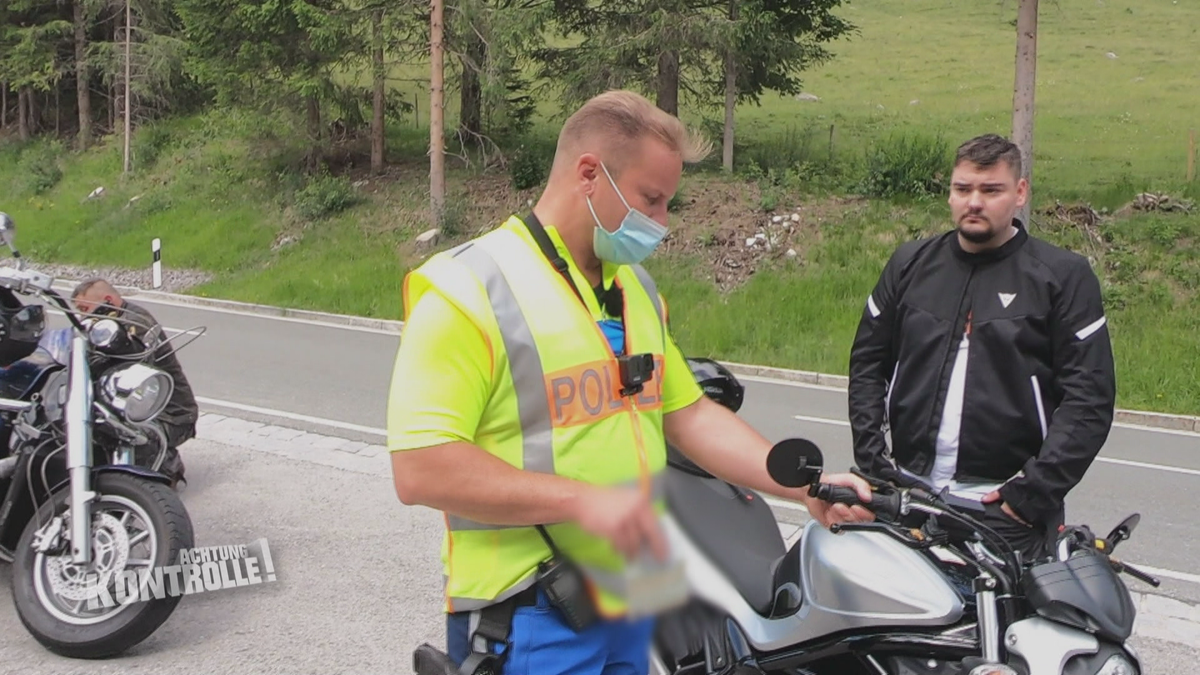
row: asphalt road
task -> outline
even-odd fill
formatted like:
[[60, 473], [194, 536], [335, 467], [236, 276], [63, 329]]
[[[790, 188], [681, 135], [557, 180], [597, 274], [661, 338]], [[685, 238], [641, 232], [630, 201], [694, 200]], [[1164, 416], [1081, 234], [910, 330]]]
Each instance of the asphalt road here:
[[[120, 658], [98, 662], [72, 661], [47, 652], [23, 629], [11, 605], [9, 568], [0, 569], [0, 673], [27, 675], [97, 675], [155, 673], [224, 673], [308, 675], [397, 675], [411, 673], [411, 650], [420, 643], [444, 644], [444, 627], [440, 620], [441, 570], [437, 555], [443, 524], [436, 511], [399, 504], [383, 459], [372, 465], [381, 470], [353, 472], [313, 463], [314, 451], [282, 457], [259, 449], [195, 439], [185, 449], [190, 482], [182, 497], [195, 525], [197, 546], [237, 545], [265, 538], [269, 543], [277, 576], [276, 582], [186, 596], [161, 629]], [[1131, 641], [1153, 675], [1189, 675], [1200, 658], [1200, 650], [1175, 642], [1134, 637]]]
[[[279, 414], [290, 415], [289, 424], [377, 443], [386, 425], [386, 402], [398, 336], [379, 331], [265, 317], [146, 300], [145, 304], [168, 329], [189, 330], [204, 326], [206, 332], [178, 353], [196, 392], [206, 407], [255, 419], [279, 419]], [[1132, 512], [1143, 517], [1132, 539], [1122, 544], [1121, 555], [1127, 560], [1162, 572], [1162, 587], [1157, 590], [1130, 578], [1133, 589], [1156, 592], [1200, 603], [1200, 523], [1194, 515], [1200, 503], [1200, 435], [1119, 426], [1115, 427], [1098, 461], [1068, 500], [1068, 521], [1089, 523], [1098, 533], [1105, 533]], [[846, 425], [846, 393], [841, 390], [746, 378], [747, 394], [741, 415], [772, 441], [798, 436], [813, 440], [824, 450], [829, 470], [844, 470], [852, 466], [849, 429]]]
[[[168, 668], [261, 673], [407, 673], [412, 647], [425, 639], [439, 644], [443, 634], [439, 624], [440, 570], [436, 559], [442, 525], [439, 514], [398, 504], [387, 475], [363, 475], [238, 447], [197, 440], [187, 446], [190, 485], [183, 496], [197, 528], [197, 540], [212, 545], [246, 543], [265, 536], [271, 543], [279, 574], [279, 582], [188, 597], [164, 627], [124, 659], [100, 664], [83, 664], [51, 656], [29, 637], [12, 611], [0, 611], [0, 673], [75, 673], [160, 672]], [[208, 331], [179, 354], [205, 410], [380, 444], [397, 335], [149, 302], [145, 303], [170, 330], [205, 326]], [[1131, 590], [1200, 604], [1200, 529], [1192, 517], [1200, 484], [1200, 436], [1117, 427], [1093, 470], [1071, 497], [1068, 516], [1105, 531], [1133, 510], [1143, 515], [1134, 539], [1122, 545], [1123, 558], [1163, 573], [1163, 586], [1157, 590], [1128, 578]], [[741, 415], [773, 440], [797, 436], [810, 438], [824, 449], [830, 469], [850, 467], [849, 430], [845, 425], [845, 392], [746, 378], [747, 396]], [[1200, 656], [1196, 646], [1139, 637], [1135, 641], [1152, 673], [1185, 674]], [[8, 568], [0, 567], [0, 607], [10, 607]], [[781, 522], [800, 522], [804, 513], [776, 507]]]

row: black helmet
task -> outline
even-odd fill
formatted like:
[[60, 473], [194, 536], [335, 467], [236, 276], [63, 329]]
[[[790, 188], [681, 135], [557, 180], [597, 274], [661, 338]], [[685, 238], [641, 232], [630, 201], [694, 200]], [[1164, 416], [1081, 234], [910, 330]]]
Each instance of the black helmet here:
[[741, 407], [744, 397], [744, 387], [726, 367], [711, 359], [688, 357], [687, 361], [695, 379], [704, 392], [706, 396], [732, 411], [736, 413]]
[[41, 305], [23, 305], [15, 293], [8, 289], [0, 288], [0, 367], [6, 367], [14, 362], [32, 354], [37, 348], [45, 328], [45, 312]]

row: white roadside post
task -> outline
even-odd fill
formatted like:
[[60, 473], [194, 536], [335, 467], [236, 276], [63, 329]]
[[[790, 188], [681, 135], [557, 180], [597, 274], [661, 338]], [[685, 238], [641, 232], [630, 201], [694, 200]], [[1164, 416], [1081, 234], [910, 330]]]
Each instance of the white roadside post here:
[[161, 287], [162, 283], [161, 262], [161, 240], [155, 237], [152, 242], [153, 262], [153, 287], [157, 289]]

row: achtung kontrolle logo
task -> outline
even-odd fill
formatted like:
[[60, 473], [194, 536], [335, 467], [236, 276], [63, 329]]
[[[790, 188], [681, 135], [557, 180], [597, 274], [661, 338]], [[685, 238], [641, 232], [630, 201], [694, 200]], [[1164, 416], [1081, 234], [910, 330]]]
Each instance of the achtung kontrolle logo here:
[[118, 572], [105, 574], [89, 573], [87, 580], [89, 590], [87, 605], [88, 609], [109, 608], [133, 602], [224, 590], [275, 581], [277, 575], [266, 538], [249, 544], [203, 547], [180, 550], [178, 564], [154, 567], [126, 568]]

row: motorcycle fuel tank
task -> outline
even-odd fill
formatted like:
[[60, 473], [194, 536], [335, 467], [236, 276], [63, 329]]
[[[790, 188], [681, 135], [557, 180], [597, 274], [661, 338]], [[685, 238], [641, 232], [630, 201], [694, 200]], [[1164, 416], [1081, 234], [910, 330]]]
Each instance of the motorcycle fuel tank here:
[[758, 650], [767, 651], [798, 647], [837, 632], [859, 630], [951, 627], [964, 616], [964, 600], [927, 558], [883, 534], [858, 532], [832, 533], [816, 522], [810, 520], [796, 546], [801, 546], [799, 583], [802, 606], [792, 614], [772, 618], [755, 611], [718, 567], [702, 552], [672, 517], [665, 522], [671, 548], [686, 561], [686, 573], [695, 596], [727, 613], [742, 630], [747, 640]]
[[847, 629], [903, 626], [926, 627], [953, 624], [963, 615], [962, 598], [928, 559], [887, 536], [876, 533], [850, 532], [835, 534], [811, 521], [806, 527], [801, 540], [801, 570], [803, 597], [803, 631], [806, 639]]

